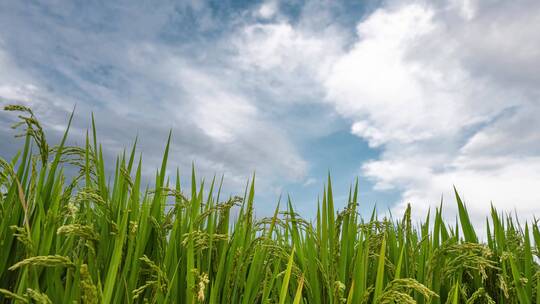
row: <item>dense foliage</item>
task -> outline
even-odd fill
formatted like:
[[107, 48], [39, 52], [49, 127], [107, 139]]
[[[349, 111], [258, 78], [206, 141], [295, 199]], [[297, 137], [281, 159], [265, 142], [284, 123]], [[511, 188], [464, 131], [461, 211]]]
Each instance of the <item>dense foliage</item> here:
[[[297, 215], [290, 200], [282, 202], [269, 219], [254, 217], [254, 179], [249, 183], [242, 197], [222, 197], [220, 182], [199, 183], [193, 171], [190, 189], [181, 189], [178, 176], [172, 185], [166, 175], [169, 141], [166, 145], [162, 163], [152, 188], [141, 185], [141, 159], [136, 157], [135, 144], [130, 153], [119, 156], [113, 170], [108, 171], [97, 141], [94, 123], [84, 146], [66, 146], [67, 130], [59, 146], [50, 147], [39, 123], [29, 108], [8, 105], [7, 110], [21, 112], [19, 128], [25, 141], [20, 153], [11, 161], [0, 160], [0, 303], [294, 303], [534, 303], [540, 303], [540, 268], [537, 262], [540, 247], [540, 234], [537, 223], [521, 225], [513, 218], [500, 215], [492, 207], [490, 220], [486, 220], [487, 242], [481, 244], [465, 208], [456, 192], [459, 220], [454, 224], [444, 223], [440, 207], [421, 224], [413, 225], [409, 208], [402, 219], [380, 218], [375, 213], [367, 220], [358, 215], [357, 185], [352, 186], [345, 210], [335, 211], [330, 178], [318, 205], [317, 218], [310, 222]], [[66, 167], [76, 168], [77, 174], [64, 174]], [[105, 172], [115, 172], [109, 180]]]

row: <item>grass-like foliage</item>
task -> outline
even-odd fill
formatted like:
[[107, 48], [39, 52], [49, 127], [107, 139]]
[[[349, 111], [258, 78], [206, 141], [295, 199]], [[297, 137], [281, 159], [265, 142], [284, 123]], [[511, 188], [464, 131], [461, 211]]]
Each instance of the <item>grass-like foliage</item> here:
[[[20, 106], [7, 106], [6, 110], [20, 112], [21, 123], [16, 126], [25, 140], [19, 153], [10, 161], [0, 159], [0, 303], [325, 303], [540, 303], [540, 268], [537, 262], [540, 248], [540, 232], [536, 222], [521, 226], [515, 218], [497, 213], [492, 207], [490, 219], [486, 219], [487, 238], [476, 234], [464, 205], [456, 192], [459, 217], [455, 224], [445, 222], [439, 207], [420, 224], [412, 223], [410, 207], [402, 219], [381, 218], [375, 213], [367, 220], [358, 215], [358, 185], [352, 185], [345, 210], [335, 210], [330, 177], [319, 201], [316, 220], [308, 221], [296, 213], [290, 200], [282, 201], [270, 218], [254, 217], [254, 177], [239, 197], [222, 197], [220, 181], [199, 182], [193, 169], [190, 189], [181, 189], [178, 174], [172, 184], [166, 174], [170, 137], [165, 146], [162, 164], [151, 186], [141, 185], [141, 160], [136, 155], [136, 143], [130, 153], [120, 155], [113, 168], [106, 165], [96, 135], [94, 120], [84, 146], [66, 146], [67, 129], [59, 145], [49, 146], [42, 128], [30, 109]], [[67, 167], [75, 168], [76, 174], [63, 174]]]

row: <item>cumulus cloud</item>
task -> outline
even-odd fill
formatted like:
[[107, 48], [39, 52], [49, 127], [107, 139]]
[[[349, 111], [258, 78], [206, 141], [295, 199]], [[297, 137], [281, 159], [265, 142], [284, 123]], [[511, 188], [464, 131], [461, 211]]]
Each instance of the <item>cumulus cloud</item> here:
[[384, 152], [380, 158], [362, 165], [363, 173], [375, 181], [378, 189], [399, 189], [402, 193], [402, 202], [393, 208], [398, 214], [410, 202], [419, 215], [436, 205], [441, 194], [446, 198], [446, 206], [452, 216], [453, 203], [452, 185], [456, 185], [467, 200], [473, 217], [480, 225], [492, 202], [501, 209], [508, 211], [515, 209], [522, 214], [540, 214], [538, 190], [540, 186], [538, 158], [540, 154], [537, 131], [540, 126], [534, 118], [540, 114], [538, 95], [538, 69], [532, 68], [538, 59], [539, 41], [533, 38], [533, 29], [539, 29], [540, 6], [536, 2], [516, 1], [511, 4], [490, 5], [481, 1], [474, 4], [464, 1], [458, 4], [451, 2], [437, 5], [414, 2], [379, 9], [357, 25], [358, 41], [335, 64], [325, 84], [328, 101], [335, 104], [337, 111], [354, 121], [351, 132], [368, 140], [370, 145], [382, 147]]
[[279, 9], [279, 5], [278, 1], [272, 0], [268, 1], [266, 1], [261, 4], [259, 8], [255, 12], [255, 16], [264, 19], [270, 19], [276, 15], [278, 13]]
[[369, 145], [382, 151], [381, 156], [364, 164], [360, 172], [375, 182], [375, 189], [381, 191], [392, 189], [401, 192], [401, 199], [392, 210], [399, 215], [408, 202], [421, 215], [438, 204], [443, 194], [448, 217], [455, 216], [452, 189], [454, 184], [466, 199], [475, 222], [481, 225], [491, 203], [505, 211], [517, 210], [523, 214], [539, 214], [539, 168], [540, 147], [538, 139], [539, 92], [540, 72], [535, 63], [539, 60], [540, 40], [534, 38], [540, 26], [540, 5], [535, 1], [455, 1], [431, 2], [415, 1], [392, 1], [370, 13], [357, 23], [355, 36], [329, 34], [338, 22], [328, 23], [327, 27], [305, 27], [307, 15], [295, 23], [287, 20], [249, 25], [244, 32], [242, 60], [263, 70], [279, 71], [281, 75], [300, 75], [322, 89], [320, 100], [333, 106], [336, 112], [350, 123], [352, 133], [368, 141]]

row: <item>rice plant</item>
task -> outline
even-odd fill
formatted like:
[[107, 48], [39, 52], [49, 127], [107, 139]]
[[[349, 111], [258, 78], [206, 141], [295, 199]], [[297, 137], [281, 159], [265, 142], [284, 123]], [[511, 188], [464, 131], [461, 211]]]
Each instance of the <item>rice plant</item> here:
[[[540, 247], [540, 233], [537, 221], [522, 226], [515, 218], [498, 213], [493, 207], [486, 222], [487, 242], [480, 242], [463, 203], [456, 191], [459, 220], [455, 223], [444, 222], [440, 206], [420, 224], [413, 224], [409, 207], [401, 219], [377, 216], [375, 210], [369, 218], [359, 216], [358, 181], [351, 186], [345, 209], [336, 211], [330, 176], [323, 190], [315, 219], [309, 220], [296, 213], [290, 199], [279, 202], [271, 217], [259, 218], [254, 216], [255, 176], [241, 196], [225, 197], [221, 194], [222, 180], [199, 182], [193, 168], [190, 189], [180, 187], [179, 174], [168, 178], [166, 171], [171, 135], [164, 146], [163, 159], [152, 185], [142, 185], [142, 160], [136, 157], [136, 142], [129, 153], [119, 154], [113, 168], [106, 164], [98, 141], [94, 119], [83, 146], [66, 146], [70, 122], [58, 146], [49, 146], [43, 129], [31, 110], [22, 106], [7, 106], [5, 110], [19, 112], [20, 122], [16, 126], [24, 143], [18, 154], [11, 160], [0, 159], [0, 303], [333, 303], [540, 303], [540, 269], [538, 262]], [[65, 174], [67, 168], [75, 169], [76, 174]], [[110, 180], [105, 172], [113, 172]]]

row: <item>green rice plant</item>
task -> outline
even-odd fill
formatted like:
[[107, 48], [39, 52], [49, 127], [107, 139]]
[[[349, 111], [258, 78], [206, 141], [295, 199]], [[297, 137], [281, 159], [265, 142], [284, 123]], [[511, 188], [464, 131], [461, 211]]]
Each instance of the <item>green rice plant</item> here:
[[368, 219], [359, 215], [358, 179], [351, 187], [343, 209], [337, 211], [330, 175], [317, 203], [317, 218], [307, 219], [296, 213], [292, 198], [280, 199], [272, 216], [260, 218], [254, 215], [255, 175], [251, 178], [240, 196], [222, 197], [223, 178], [207, 182], [198, 180], [193, 166], [190, 187], [182, 189], [178, 169], [175, 176], [166, 176], [171, 134], [166, 141], [162, 161], [152, 184], [142, 185], [142, 157], [137, 157], [137, 139], [129, 153], [121, 153], [113, 166], [105, 162], [93, 115], [90, 129], [82, 146], [66, 146], [71, 116], [66, 131], [58, 145], [50, 145], [36, 116], [30, 109], [20, 106], [7, 106], [5, 110], [20, 112], [20, 121], [14, 128], [23, 128], [18, 135], [24, 139], [20, 151], [10, 160], [0, 159], [0, 303], [357, 303], [540, 303], [540, 232], [537, 220], [520, 225], [516, 217], [498, 213], [493, 206], [486, 221], [486, 241], [482, 242], [457, 191], [455, 193], [459, 216], [456, 223], [444, 222], [442, 203], [420, 223], [413, 225], [410, 206], [405, 211], [403, 217], [381, 216], [374, 209]]

